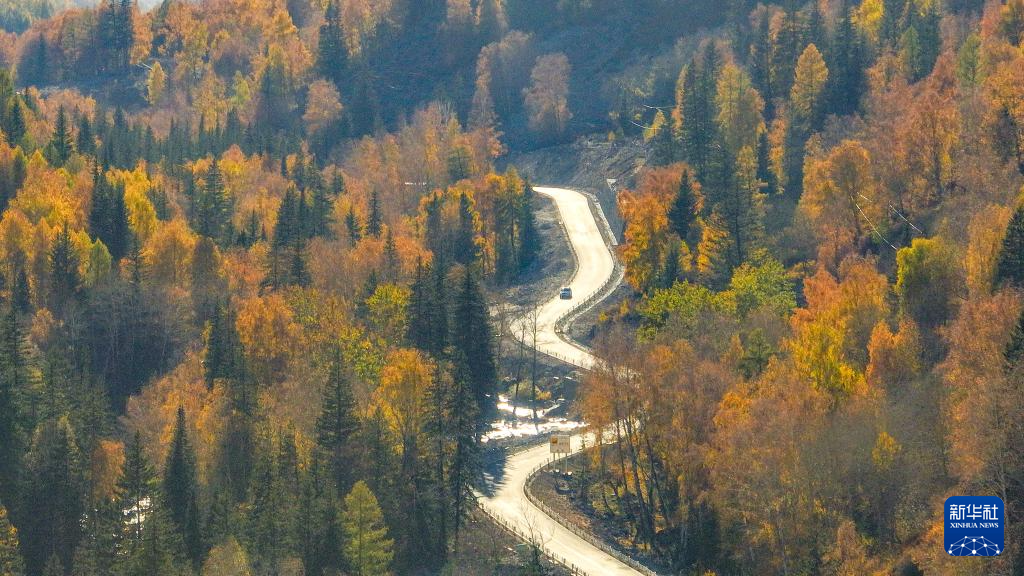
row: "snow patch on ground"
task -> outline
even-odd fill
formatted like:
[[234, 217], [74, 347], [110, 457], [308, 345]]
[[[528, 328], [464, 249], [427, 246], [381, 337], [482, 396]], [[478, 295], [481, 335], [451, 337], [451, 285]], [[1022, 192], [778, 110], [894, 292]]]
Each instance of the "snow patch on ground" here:
[[566, 432], [575, 430], [584, 426], [583, 422], [562, 417], [549, 417], [548, 414], [561, 408], [565, 403], [565, 399], [560, 399], [543, 408], [537, 408], [537, 422], [533, 423], [533, 411], [529, 406], [519, 405], [513, 406], [508, 395], [500, 394], [497, 407], [502, 416], [497, 420], [491, 423], [491, 430], [484, 435], [483, 442], [543, 435], [558, 432]]

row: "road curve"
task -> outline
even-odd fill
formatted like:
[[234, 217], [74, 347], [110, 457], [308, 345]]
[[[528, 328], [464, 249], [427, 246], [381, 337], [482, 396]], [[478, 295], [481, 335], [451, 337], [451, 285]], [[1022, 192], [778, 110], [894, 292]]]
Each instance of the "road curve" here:
[[[534, 187], [535, 191], [552, 199], [558, 211], [559, 218], [567, 233], [577, 261], [577, 268], [568, 286], [572, 289], [573, 297], [566, 300], [560, 299], [556, 293], [536, 309], [536, 348], [540, 351], [583, 368], [591, 367], [595, 359], [586, 348], [563, 337], [556, 331], [556, 324], [562, 316], [574, 307], [599, 291], [616, 271], [613, 256], [599, 228], [587, 196], [579, 192], [562, 188]], [[514, 321], [510, 328], [515, 336], [529, 344], [533, 343], [533, 313]]]
[[[534, 187], [535, 191], [552, 199], [567, 233], [577, 260], [577, 269], [569, 285], [573, 292], [572, 300], [561, 300], [557, 293], [536, 310], [536, 346], [538, 350], [585, 368], [592, 366], [595, 359], [588, 349], [563, 337], [556, 329], [557, 321], [576, 304], [598, 292], [615, 272], [614, 259], [591, 209], [588, 198], [580, 192], [560, 188]], [[487, 511], [540, 545], [545, 551], [587, 575], [621, 575], [640, 576], [640, 573], [572, 532], [547, 515], [527, 498], [525, 491], [528, 478], [537, 467], [549, 460], [549, 447], [546, 443], [511, 455], [505, 464], [500, 480], [494, 487], [490, 496], [480, 496], [479, 503]], [[511, 327], [514, 334], [533, 344], [533, 320], [529, 317], [515, 322]], [[573, 451], [579, 450], [583, 442], [583, 434], [572, 437]]]

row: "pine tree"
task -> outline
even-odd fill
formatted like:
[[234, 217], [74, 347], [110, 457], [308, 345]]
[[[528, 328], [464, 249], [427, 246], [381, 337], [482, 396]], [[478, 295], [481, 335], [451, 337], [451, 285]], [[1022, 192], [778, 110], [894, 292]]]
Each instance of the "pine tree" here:
[[196, 566], [202, 560], [202, 542], [200, 532], [195, 457], [187, 432], [184, 407], [179, 406], [174, 430], [164, 469], [164, 475], [162, 487], [162, 498], [172, 524], [183, 540], [186, 553]]
[[382, 231], [382, 217], [378, 191], [374, 190], [371, 195], [366, 226], [366, 233], [375, 237], [379, 237]]
[[393, 540], [388, 537], [388, 530], [376, 498], [364, 481], [358, 481], [345, 499], [342, 523], [346, 534], [345, 556], [354, 576], [375, 576], [388, 573], [393, 556]]
[[668, 214], [669, 222], [673, 231], [685, 242], [688, 237], [690, 226], [696, 213], [696, 200], [693, 188], [693, 184], [688, 170], [684, 169], [681, 175], [680, 185]]
[[493, 343], [494, 337], [486, 301], [482, 290], [473, 272], [466, 267], [461, 288], [456, 298], [453, 318], [451, 339], [452, 343], [465, 362], [466, 377], [476, 403], [476, 410], [482, 422], [490, 418], [495, 409], [495, 397], [497, 374]]
[[1007, 285], [1018, 287], [1024, 287], [1024, 204], [1017, 207], [1008, 225], [1002, 242], [1002, 246], [996, 263], [995, 282], [996, 286]]

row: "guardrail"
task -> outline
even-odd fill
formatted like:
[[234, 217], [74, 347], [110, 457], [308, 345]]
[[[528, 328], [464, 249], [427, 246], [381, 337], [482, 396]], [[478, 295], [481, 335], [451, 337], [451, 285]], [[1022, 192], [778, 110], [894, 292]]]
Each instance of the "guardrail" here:
[[529, 501], [564, 528], [572, 532], [582, 539], [618, 560], [624, 564], [646, 576], [658, 576], [656, 572], [641, 563], [609, 545], [589, 532], [581, 528], [565, 518], [537, 497], [531, 489], [531, 485], [538, 473], [556, 463], [564, 460], [568, 457], [561, 457], [536, 466], [527, 476], [524, 491]]
[[[564, 528], [633, 569], [647, 576], [658, 576], [655, 572], [565, 519], [533, 494], [530, 486], [536, 475], [547, 466], [562, 459], [558, 458], [538, 466], [529, 472], [524, 489], [527, 499], [535, 506]], [[599, 288], [558, 317], [554, 323], [555, 331], [566, 342], [589, 355], [591, 349], [563, 337], [568, 325], [600, 301], [606, 298], [624, 279], [624, 270], [614, 250], [609, 249], [613, 262], [613, 272]], [[587, 575], [584, 571], [535, 541], [532, 537], [522, 533], [517, 526], [495, 515], [482, 504], [478, 504], [480, 509], [499, 525], [530, 544], [538, 547], [545, 556], [569, 570], [574, 575]], [[602, 234], [610, 245], [616, 245], [617, 241], [600, 203], [594, 194], [587, 192], [580, 192], [586, 196], [596, 220], [603, 225]], [[568, 241], [573, 258], [577, 265], [570, 279], [570, 285], [579, 271], [579, 258], [564, 222], [558, 218], [559, 224]], [[558, 353], [536, 348], [543, 354], [582, 369], [591, 369], [573, 359]], [[513, 330], [513, 337], [530, 347], [524, 336], [520, 339]]]
[[496, 524], [518, 538], [533, 546], [536, 546], [546, 558], [569, 571], [572, 576], [589, 576], [589, 573], [576, 566], [563, 557], [561, 557], [537, 543], [533, 537], [526, 534], [522, 531], [514, 524], [506, 521], [490, 511], [487, 507], [478, 502], [478, 508]]
[[[609, 249], [613, 263], [613, 272], [603, 284], [580, 302], [561, 314], [554, 322], [555, 332], [561, 336], [565, 336], [565, 331], [569, 324], [587, 311], [594, 305], [608, 296], [622, 281], [624, 277], [624, 270], [614, 250]], [[580, 191], [588, 200], [592, 213], [596, 213], [595, 219], [602, 224], [602, 234], [610, 244], [616, 245], [615, 236], [606, 217], [599, 201], [595, 195], [589, 192]], [[567, 240], [577, 266], [569, 280], [570, 285], [579, 271], [579, 258], [568, 231], [563, 221], [559, 217], [558, 222]], [[582, 365], [575, 360], [555, 352], [537, 348], [543, 354], [582, 369], [589, 369], [590, 366]], [[590, 349], [577, 343], [565, 341], [585, 353], [590, 354]], [[513, 337], [529, 347], [531, 344], [525, 340], [525, 335], [520, 339], [513, 331]]]

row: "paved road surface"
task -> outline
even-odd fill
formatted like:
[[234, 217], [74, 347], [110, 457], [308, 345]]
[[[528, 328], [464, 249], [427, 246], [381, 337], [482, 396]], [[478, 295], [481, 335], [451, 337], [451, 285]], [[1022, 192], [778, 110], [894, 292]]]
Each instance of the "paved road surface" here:
[[[586, 348], [564, 339], [556, 333], [555, 322], [575, 304], [595, 293], [615, 273], [613, 257], [599, 229], [586, 196], [576, 191], [557, 188], [534, 187], [534, 190], [549, 197], [554, 201], [577, 257], [577, 270], [570, 284], [573, 294], [572, 300], [561, 300], [556, 293], [537, 310], [537, 348], [543, 352], [565, 359], [581, 367], [590, 367], [595, 360]], [[512, 455], [505, 464], [499, 483], [490, 497], [479, 497], [481, 506], [541, 544], [546, 551], [563, 559], [583, 572], [593, 576], [637, 575], [641, 574], [568, 530], [531, 503], [525, 494], [525, 484], [530, 473], [550, 457], [547, 443]], [[577, 435], [572, 438], [573, 451], [579, 450], [583, 442], [583, 435]], [[519, 337], [523, 324], [513, 324], [512, 329]], [[532, 329], [527, 329], [526, 342], [532, 343]], [[528, 328], [533, 321], [526, 319]]]
[[[576, 191], [558, 188], [534, 187], [535, 191], [551, 198], [558, 209], [559, 217], [567, 231], [577, 259], [577, 269], [569, 285], [573, 294], [572, 299], [561, 300], [556, 293], [536, 310], [537, 336], [537, 350], [584, 368], [590, 367], [594, 359], [587, 349], [558, 335], [555, 329], [556, 321], [574, 306], [597, 292], [614, 273], [614, 260], [595, 219], [587, 197]], [[511, 330], [516, 337], [521, 337], [530, 345], [533, 341], [533, 321], [531, 315], [512, 323]]]

